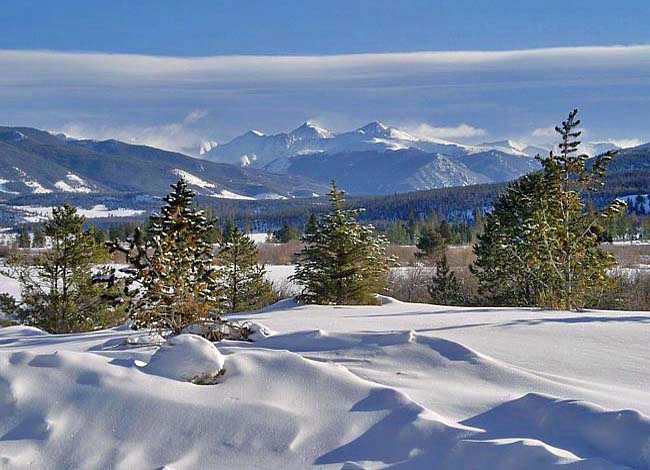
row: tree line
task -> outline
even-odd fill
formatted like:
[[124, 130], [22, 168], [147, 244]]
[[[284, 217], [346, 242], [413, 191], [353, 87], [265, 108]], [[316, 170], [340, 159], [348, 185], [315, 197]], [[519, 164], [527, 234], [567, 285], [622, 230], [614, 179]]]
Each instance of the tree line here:
[[[68, 204], [55, 209], [44, 230], [52, 245], [45, 253], [16, 255], [8, 260], [9, 274], [20, 279], [23, 295], [20, 303], [6, 296], [1, 301], [24, 322], [55, 332], [101, 328], [121, 319], [129, 318], [136, 329], [144, 327], [177, 334], [199, 324], [201, 333], [217, 340], [227, 331], [244, 331], [222, 319], [224, 313], [258, 308], [275, 300], [263, 266], [258, 265], [255, 243], [236, 225], [228, 220], [219, 231], [212, 213], [196, 206], [193, 193], [181, 177], [164, 199], [165, 205], [142, 227], [136, 227], [132, 236], [100, 243], [93, 228], [83, 229], [84, 219]], [[491, 211], [474, 213], [477, 234], [473, 250], [477, 259], [470, 267], [479, 284], [481, 302], [493, 305], [528, 306], [576, 310], [597, 302], [613, 284], [608, 272], [616, 263], [614, 257], [600, 246], [608, 229], [626, 209], [626, 202], [617, 199], [598, 210], [589, 201], [604, 185], [607, 167], [616, 152], [607, 152], [588, 165], [588, 156], [579, 153], [579, 122], [576, 109], [556, 129], [560, 136], [559, 150], [539, 159], [543, 168], [508, 184], [497, 198]], [[387, 254], [388, 239], [371, 225], [359, 222], [363, 209], [348, 206], [333, 180], [326, 212], [310, 215], [302, 235], [303, 249], [297, 254], [295, 274], [290, 279], [299, 286], [298, 301], [321, 304], [375, 304], [387, 285], [389, 271], [396, 261]], [[426, 287], [433, 302], [449, 304], [466, 303], [459, 281], [449, 267], [444, 248], [457, 237], [467, 236], [435, 213], [421, 222], [412, 213], [402, 226], [394, 228], [404, 240], [417, 243], [419, 257], [434, 259], [436, 269]], [[121, 269], [110, 266], [97, 270], [96, 265], [106, 261], [110, 253], [122, 255], [129, 267]], [[282, 241], [298, 235], [287, 222], [271, 236]]]

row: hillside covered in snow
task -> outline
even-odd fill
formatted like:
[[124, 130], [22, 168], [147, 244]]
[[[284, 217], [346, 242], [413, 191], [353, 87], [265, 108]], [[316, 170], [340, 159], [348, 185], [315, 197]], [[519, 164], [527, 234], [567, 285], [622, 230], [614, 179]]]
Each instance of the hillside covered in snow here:
[[[598, 311], [553, 312], [534, 309], [445, 307], [402, 303], [385, 297], [381, 306], [348, 307], [299, 306], [289, 299], [259, 312], [237, 315], [266, 326], [268, 335], [252, 343], [232, 342], [209, 343], [205, 340], [180, 337], [160, 349], [154, 337], [122, 327], [85, 334], [50, 335], [29, 327], [0, 328], [0, 467], [20, 469], [101, 468], [130, 469], [134, 468], [383, 469], [650, 469], [650, 380], [647, 312]], [[198, 385], [187, 381], [190, 377], [219, 370], [224, 366], [214, 385]]]

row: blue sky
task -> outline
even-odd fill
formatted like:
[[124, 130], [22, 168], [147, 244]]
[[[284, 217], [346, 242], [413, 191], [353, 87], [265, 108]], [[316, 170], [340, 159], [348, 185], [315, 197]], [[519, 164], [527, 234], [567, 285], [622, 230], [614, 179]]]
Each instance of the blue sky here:
[[252, 127], [271, 133], [291, 129], [309, 118], [337, 132], [375, 120], [455, 140], [472, 141], [509, 137], [540, 142], [549, 138], [544, 132], [572, 107], [581, 107], [587, 138], [649, 141], [650, 48], [629, 46], [650, 45], [650, 1], [382, 1], [122, 1], [34, 0], [4, 2], [0, 19], [0, 123], [62, 130], [85, 137], [115, 137], [192, 152], [202, 139], [226, 140]]

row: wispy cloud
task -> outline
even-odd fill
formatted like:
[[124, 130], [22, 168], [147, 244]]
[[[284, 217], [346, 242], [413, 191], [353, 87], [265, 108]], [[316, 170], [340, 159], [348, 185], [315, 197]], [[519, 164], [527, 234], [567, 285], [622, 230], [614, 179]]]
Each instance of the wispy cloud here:
[[408, 127], [407, 131], [421, 138], [458, 139], [462, 139], [478, 137], [487, 135], [487, 130], [479, 128], [463, 123], [456, 126], [444, 127], [435, 127], [424, 123], [414, 127]]
[[636, 97], [645, 95], [650, 82], [650, 46], [616, 46], [497, 51], [456, 51], [320, 56], [249, 56], [171, 57], [94, 53], [0, 50], [0, 122], [90, 133], [90, 137], [111, 136], [182, 150], [204, 137], [223, 141], [252, 127], [274, 132], [288, 129], [311, 116], [346, 116], [335, 122], [334, 131], [343, 130], [343, 123], [372, 121], [430, 123], [469, 123], [443, 127], [424, 125], [418, 132], [440, 138], [475, 138], [487, 132], [492, 136], [524, 135], [534, 128], [559, 121], [571, 107], [582, 107], [584, 121], [607, 136], [647, 134], [648, 106]]
[[69, 122], [53, 131], [61, 132], [70, 137], [77, 138], [84, 138], [100, 140], [115, 139], [134, 144], [151, 146], [167, 150], [180, 152], [192, 155], [197, 155], [204, 137], [190, 126], [208, 114], [202, 111], [192, 111], [180, 122], [151, 126], [101, 126], [80, 122]]

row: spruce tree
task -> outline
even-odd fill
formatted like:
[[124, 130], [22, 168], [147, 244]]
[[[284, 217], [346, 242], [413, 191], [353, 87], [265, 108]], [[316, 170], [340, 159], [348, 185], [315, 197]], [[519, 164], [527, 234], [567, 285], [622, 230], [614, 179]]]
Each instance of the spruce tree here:
[[24, 227], [20, 227], [18, 234], [17, 244], [19, 248], [23, 249], [27, 249], [31, 248], [31, 241], [29, 233], [26, 227], [22, 226]]
[[301, 237], [299, 231], [290, 226], [286, 221], [284, 221], [281, 228], [273, 232], [272, 239], [273, 243], [287, 243], [293, 240], [297, 240]]
[[426, 223], [420, 230], [420, 235], [416, 245], [419, 251], [416, 253], [416, 257], [423, 258], [433, 258], [438, 256], [445, 251], [447, 245], [447, 241], [439, 231], [434, 227], [432, 223]]
[[48, 251], [37, 255], [32, 259], [20, 255], [12, 257], [8, 263], [10, 269], [9, 274], [20, 281], [22, 301], [16, 305], [16, 313], [22, 322], [41, 328], [52, 333], [60, 333], [85, 331], [112, 325], [122, 320], [122, 313], [120, 308], [106, 301], [110, 293], [103, 286], [93, 282], [92, 268], [98, 263], [105, 262], [108, 258], [108, 253], [105, 247], [95, 244], [93, 232], [83, 229], [84, 217], [77, 214], [74, 206], [66, 205], [54, 208], [51, 218], [45, 223], [45, 234], [50, 238], [52, 246]]
[[266, 272], [264, 266], [260, 266], [257, 261], [257, 249], [253, 240], [233, 224], [224, 235], [219, 253], [219, 264], [218, 277], [222, 292], [222, 307], [224, 311], [233, 312], [258, 308], [266, 304], [270, 299], [272, 295], [270, 282], [265, 279]]
[[305, 233], [303, 240], [305, 246], [299, 256], [295, 274], [290, 278], [303, 287], [301, 293], [298, 297], [302, 302], [324, 304], [377, 304], [375, 294], [381, 292], [385, 286], [390, 261], [386, 254], [386, 239], [377, 235], [371, 225], [361, 225], [355, 219], [360, 210], [344, 208], [343, 192], [338, 190], [333, 180], [329, 195], [331, 206], [329, 213], [323, 215], [316, 229]]
[[436, 270], [427, 286], [429, 295], [432, 303], [440, 305], [457, 305], [462, 304], [464, 298], [461, 286], [454, 272], [450, 270], [446, 254], [440, 257], [436, 263]]
[[133, 238], [125, 245], [118, 241], [112, 244], [113, 249], [123, 252], [134, 269], [134, 279], [141, 287], [140, 292], [130, 297], [128, 311], [134, 322], [134, 327], [150, 327], [161, 331], [170, 330], [172, 334], [178, 334], [187, 326], [193, 323], [210, 321], [218, 312], [220, 293], [212, 247], [210, 243], [213, 222], [207, 219], [204, 212], [193, 205], [194, 193], [187, 186], [186, 181], [182, 178], [172, 186], [172, 192], [164, 198], [166, 204], [159, 213], [151, 216], [147, 229], [148, 237], [138, 227]]
[[601, 248], [600, 241], [604, 233], [603, 222], [622, 213], [627, 205], [618, 199], [600, 211], [588, 206], [586, 199], [601, 188], [604, 183], [607, 165], [616, 152], [610, 151], [587, 163], [588, 155], [578, 154], [580, 132], [577, 128], [581, 122], [576, 119], [577, 110], [573, 110], [566, 121], [556, 128], [561, 137], [558, 154], [551, 151], [548, 157], [538, 157], [544, 167], [539, 173], [527, 175], [512, 183], [496, 202], [494, 210], [486, 218], [485, 229], [474, 248], [477, 259], [472, 271], [478, 276], [480, 289], [495, 303], [515, 305], [534, 305], [552, 308], [573, 309], [595, 304], [612, 282], [607, 273], [615, 264], [615, 257]]
[[311, 234], [315, 233], [318, 229], [318, 223], [319, 223], [318, 219], [314, 213], [310, 212], [309, 216], [304, 228], [304, 234]]
[[34, 233], [32, 245], [34, 248], [44, 248], [46, 244], [46, 240], [45, 235], [42, 229], [37, 227], [34, 231]]

